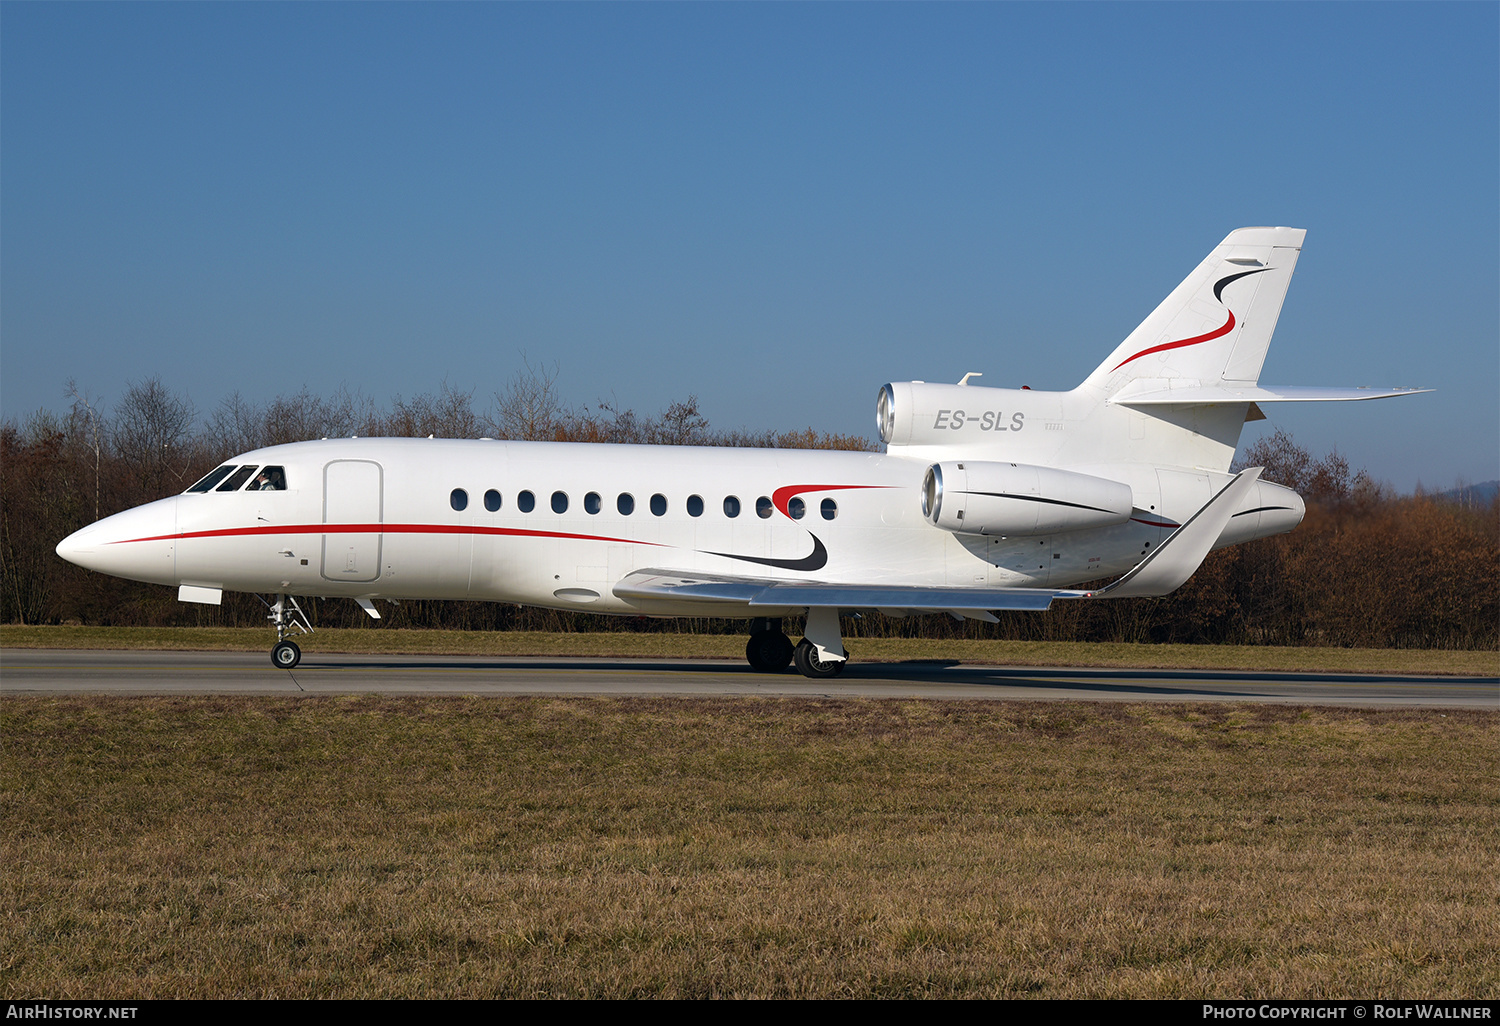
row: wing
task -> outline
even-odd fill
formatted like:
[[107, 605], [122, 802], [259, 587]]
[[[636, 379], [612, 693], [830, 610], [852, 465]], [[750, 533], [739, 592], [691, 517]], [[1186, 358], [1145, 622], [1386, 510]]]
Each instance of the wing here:
[[677, 613], [687, 610], [705, 615], [727, 615], [733, 607], [756, 615], [790, 615], [819, 608], [877, 609], [888, 614], [946, 612], [960, 618], [994, 619], [993, 610], [1046, 610], [1056, 598], [1164, 596], [1177, 588], [1194, 573], [1260, 474], [1261, 467], [1241, 472], [1150, 555], [1116, 582], [1097, 592], [1061, 589], [993, 588], [802, 582], [658, 569], [638, 570], [626, 576], [612, 589], [616, 596], [637, 602], [645, 612]]
[[613, 588], [614, 595], [648, 606], [655, 605], [679, 607], [685, 604], [727, 607], [716, 611], [723, 616], [733, 606], [757, 615], [784, 615], [817, 608], [876, 609], [894, 615], [928, 612], [948, 612], [963, 618], [994, 619], [986, 614], [993, 610], [1046, 610], [1055, 597], [1079, 597], [1084, 592], [1040, 589], [988, 589], [957, 587], [794, 582], [646, 568], [629, 574]]

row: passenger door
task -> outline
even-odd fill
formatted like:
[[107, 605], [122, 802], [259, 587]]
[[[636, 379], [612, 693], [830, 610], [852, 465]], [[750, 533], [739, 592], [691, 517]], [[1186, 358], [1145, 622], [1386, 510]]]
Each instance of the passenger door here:
[[[342, 530], [329, 530], [323, 536], [322, 577], [337, 582], [360, 582], [376, 580], [380, 576], [382, 536], [379, 526], [383, 521], [382, 468], [377, 462], [356, 460], [337, 460], [325, 466], [324, 525], [346, 525]], [[375, 528], [371, 530], [352, 530], [357, 527]]]

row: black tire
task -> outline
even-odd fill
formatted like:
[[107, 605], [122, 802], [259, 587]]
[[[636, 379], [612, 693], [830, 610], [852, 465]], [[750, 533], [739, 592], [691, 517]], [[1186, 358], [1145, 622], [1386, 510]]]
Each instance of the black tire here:
[[753, 633], [746, 645], [746, 658], [752, 668], [758, 672], [782, 672], [793, 660], [793, 646], [789, 638], [779, 630], [768, 630]]
[[295, 668], [300, 661], [301, 654], [299, 646], [290, 641], [281, 641], [272, 649], [271, 656], [273, 664], [278, 668], [288, 670]]
[[806, 677], [813, 679], [825, 679], [838, 676], [844, 670], [847, 660], [836, 660], [822, 661], [818, 659], [816, 646], [804, 638], [795, 648], [794, 661], [799, 672]]

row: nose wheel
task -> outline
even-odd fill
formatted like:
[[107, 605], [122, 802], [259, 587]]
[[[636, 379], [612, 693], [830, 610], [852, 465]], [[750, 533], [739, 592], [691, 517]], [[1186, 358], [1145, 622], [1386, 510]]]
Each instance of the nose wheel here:
[[300, 647], [290, 640], [284, 640], [277, 643], [273, 648], [271, 654], [273, 664], [278, 668], [289, 670], [297, 666], [301, 657]]
[[310, 623], [294, 596], [278, 595], [274, 604], [261, 599], [270, 612], [267, 617], [276, 630], [277, 642], [271, 651], [272, 664], [280, 669], [291, 670], [300, 663], [301, 653], [299, 646], [287, 638], [287, 634], [293, 631], [305, 634], [314, 632]]

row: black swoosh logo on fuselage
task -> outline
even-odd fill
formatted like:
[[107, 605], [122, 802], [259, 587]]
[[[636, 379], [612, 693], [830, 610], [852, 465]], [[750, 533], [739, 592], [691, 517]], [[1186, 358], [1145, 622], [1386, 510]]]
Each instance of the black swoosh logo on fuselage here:
[[814, 547], [810, 555], [797, 560], [738, 555], [711, 551], [707, 554], [789, 570], [800, 571], [815, 571], [823, 568], [827, 562], [827, 551], [820, 539], [813, 535]]
[[1037, 496], [999, 492], [965, 491], [958, 494], [1003, 498], [1057, 505], [1115, 515], [1116, 511], [1067, 501]]

